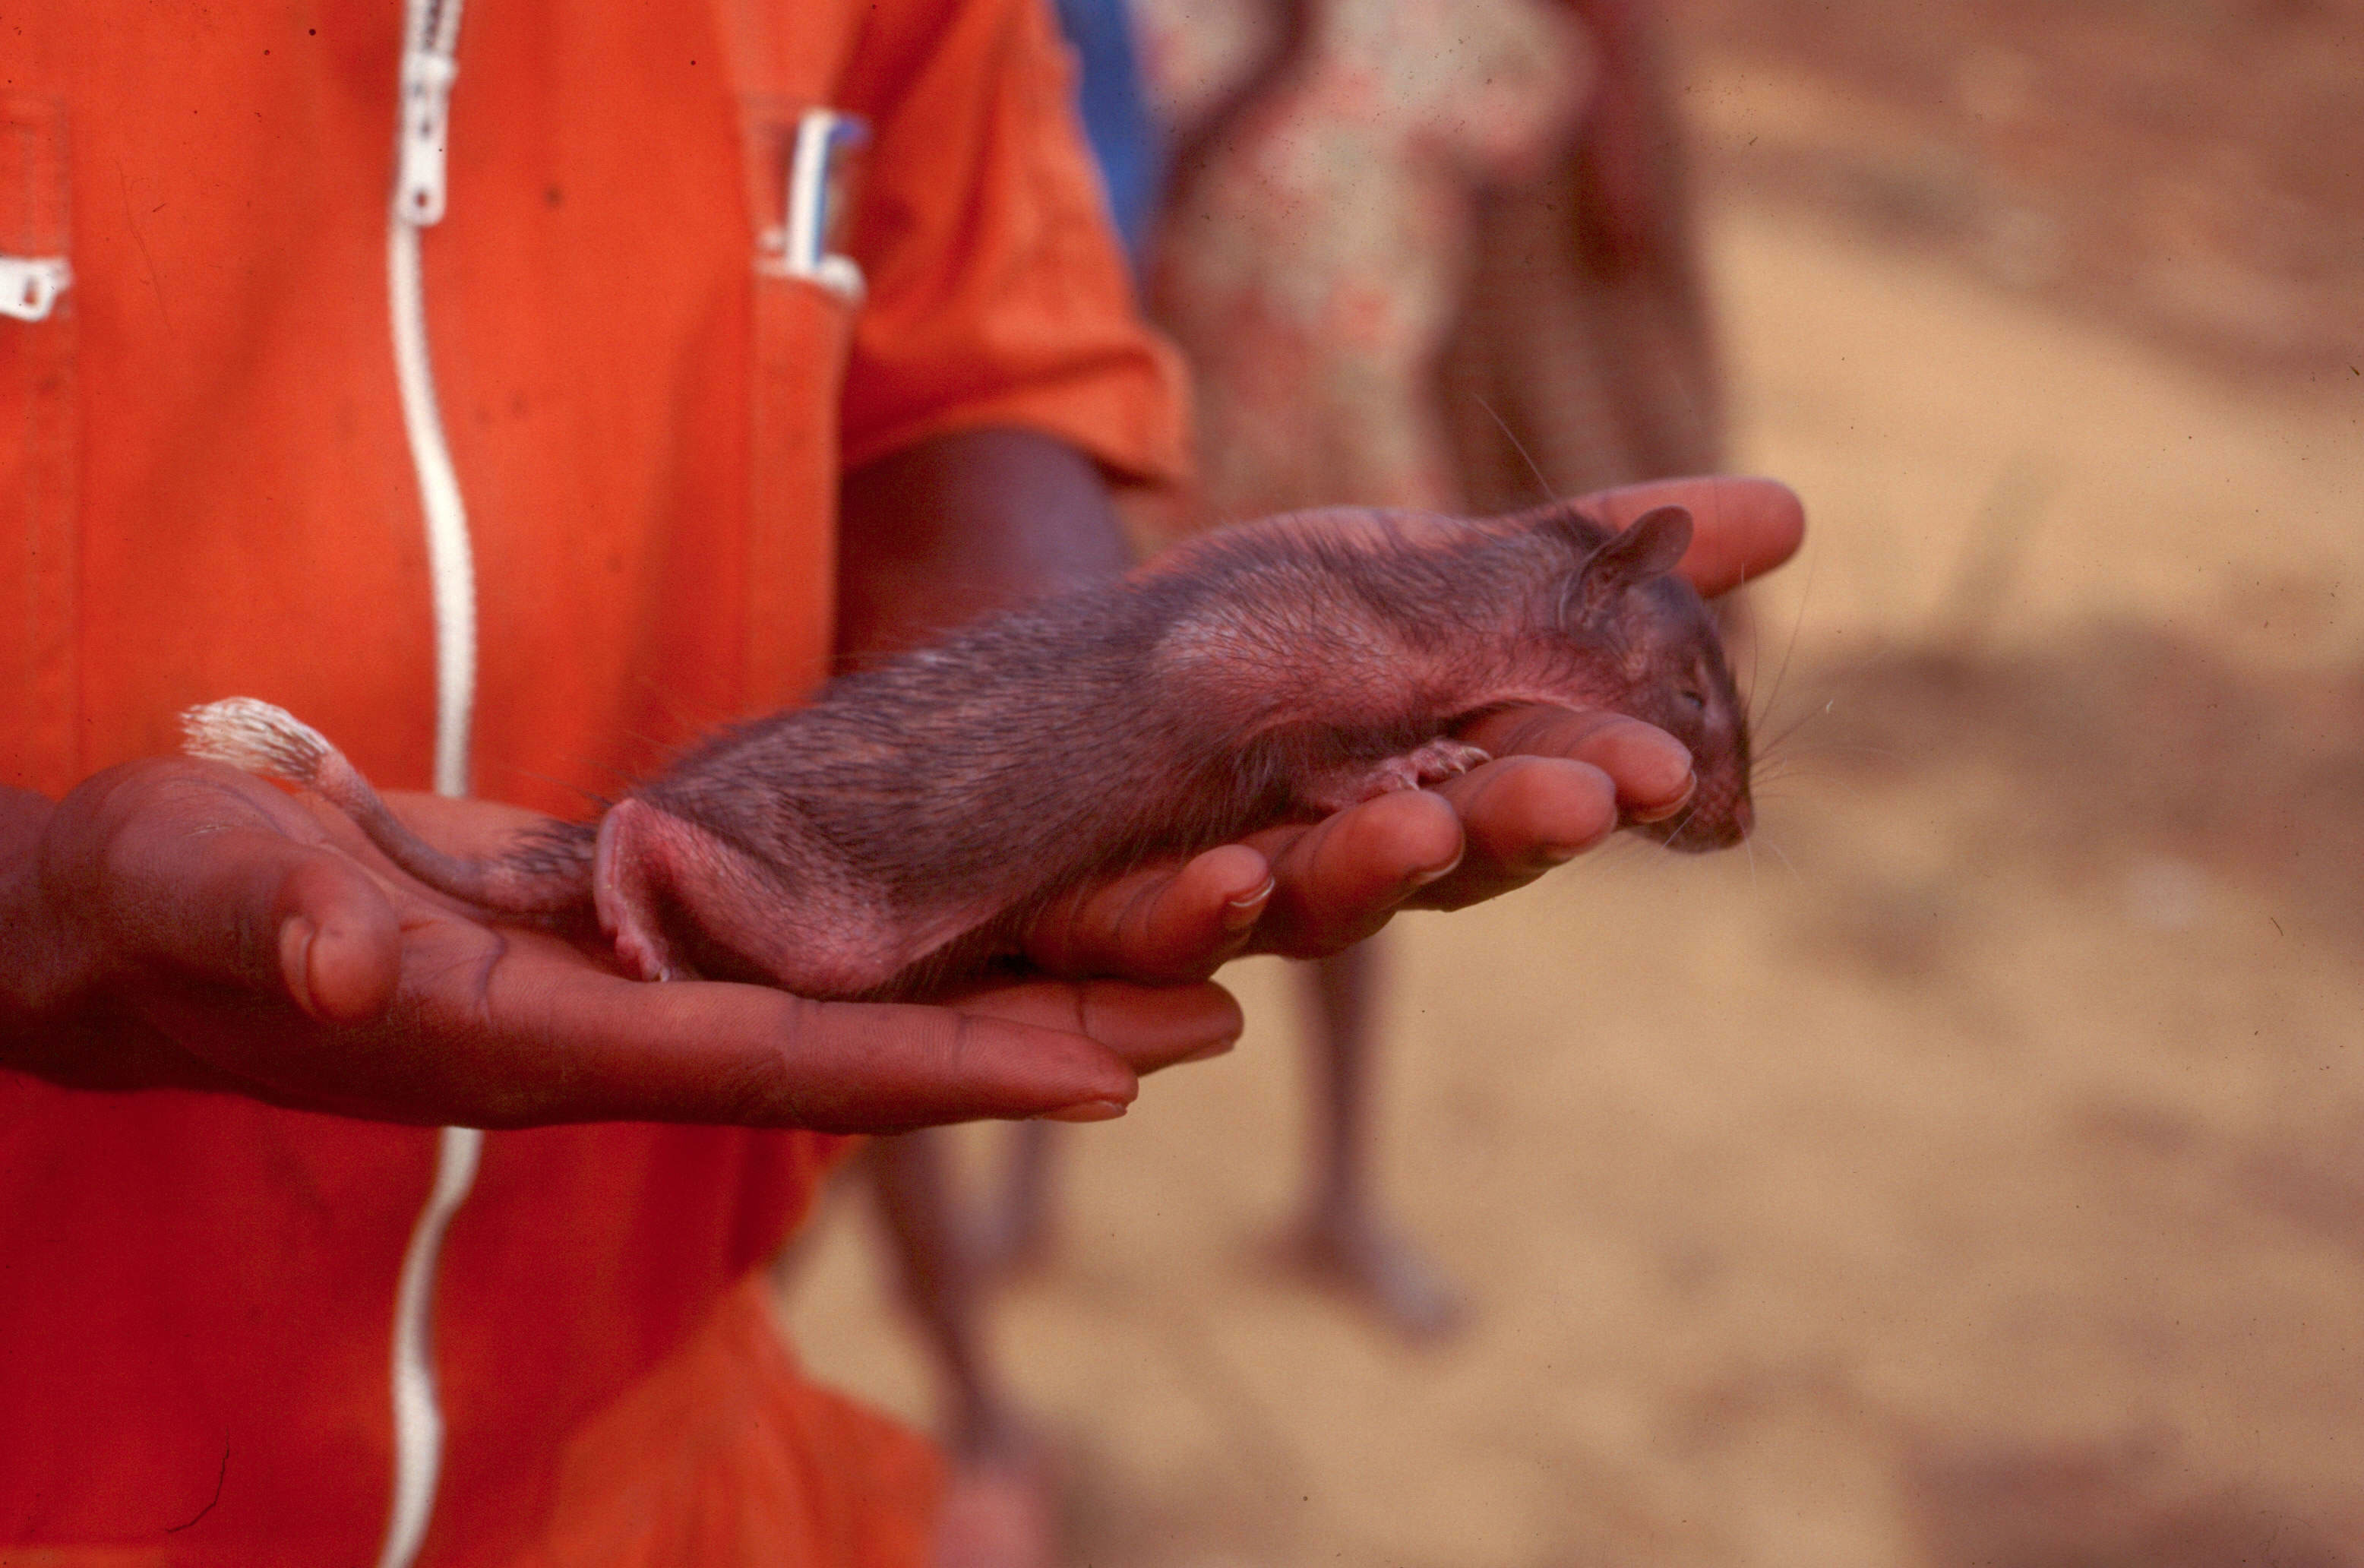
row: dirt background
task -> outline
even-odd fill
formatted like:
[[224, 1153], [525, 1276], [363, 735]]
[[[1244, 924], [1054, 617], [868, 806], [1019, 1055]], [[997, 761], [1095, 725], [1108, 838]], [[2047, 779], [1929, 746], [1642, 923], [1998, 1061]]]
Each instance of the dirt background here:
[[[1680, 81], [1700, 139], [1744, 464], [1795, 483], [1814, 523], [1807, 557], [1762, 590], [1754, 688], [1773, 745], [1755, 851], [1685, 862], [1627, 844], [1478, 912], [1396, 924], [1383, 1182], [1408, 1224], [1472, 1294], [1474, 1322], [1448, 1345], [1403, 1347], [1268, 1261], [1298, 1189], [1303, 1106], [1289, 976], [1268, 962], [1232, 971], [1253, 1023], [1234, 1057], [1154, 1083], [1129, 1118], [1067, 1137], [1063, 1247], [1053, 1267], [1004, 1296], [995, 1335], [1013, 1376], [1070, 1453], [1072, 1561], [1149, 1568], [1627, 1564], [2083, 1568], [2364, 1564], [2364, 6], [2348, 0], [1983, 0], [1937, 6], [1685, 0]], [[838, 1193], [800, 1259], [784, 1310], [814, 1368], [920, 1421], [930, 1415], [926, 1370], [891, 1303], [857, 1195]]]

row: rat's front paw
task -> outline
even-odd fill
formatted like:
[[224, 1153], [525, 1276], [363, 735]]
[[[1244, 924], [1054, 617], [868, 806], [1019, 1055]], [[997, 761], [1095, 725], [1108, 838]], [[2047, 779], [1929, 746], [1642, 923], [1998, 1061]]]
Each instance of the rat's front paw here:
[[1307, 803], [1324, 813], [1333, 813], [1392, 792], [1415, 789], [1459, 775], [1492, 760], [1484, 749], [1447, 737], [1438, 737], [1407, 752], [1363, 768], [1344, 771], [1310, 784], [1303, 793]]
[[1387, 765], [1407, 766], [1412, 773], [1412, 783], [1399, 787], [1420, 787], [1465, 773], [1492, 760], [1489, 751], [1453, 738], [1440, 736]]

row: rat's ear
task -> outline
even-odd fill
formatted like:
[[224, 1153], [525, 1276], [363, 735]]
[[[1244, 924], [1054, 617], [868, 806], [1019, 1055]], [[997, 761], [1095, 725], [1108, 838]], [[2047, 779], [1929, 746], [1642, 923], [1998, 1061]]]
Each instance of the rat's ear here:
[[1651, 510], [1620, 533], [1614, 534], [1591, 553], [1570, 581], [1562, 602], [1562, 620], [1571, 627], [1597, 617], [1626, 591], [1672, 573], [1689, 546], [1694, 530], [1690, 513], [1680, 506], [1665, 506]]

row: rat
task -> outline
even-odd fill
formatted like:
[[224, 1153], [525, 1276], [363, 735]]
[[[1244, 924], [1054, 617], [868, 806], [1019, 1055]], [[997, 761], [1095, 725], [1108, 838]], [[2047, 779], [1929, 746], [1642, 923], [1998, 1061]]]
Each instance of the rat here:
[[1685, 811], [1641, 830], [1682, 851], [1736, 845], [1751, 828], [1749, 733], [1710, 610], [1674, 570], [1692, 538], [1689, 513], [1664, 506], [1615, 532], [1565, 503], [1472, 521], [1352, 507], [1291, 514], [1200, 535], [1130, 574], [983, 619], [937, 642], [837, 676], [811, 704], [717, 731], [585, 823], [552, 822], [483, 860], [449, 855], [409, 833], [341, 751], [284, 710], [247, 697], [209, 704], [184, 714], [187, 751], [316, 791], [347, 814], [393, 862], [426, 884], [499, 916], [556, 921], [595, 915], [626, 971], [641, 979], [747, 978], [817, 997], [906, 997], [976, 973], [1010, 954], [1028, 919], [1073, 888], [1154, 859], [1185, 857], [1281, 821], [1311, 821], [1388, 791], [1439, 783], [1489, 759], [1452, 731], [1486, 712], [1529, 702], [1609, 708], [1658, 726], [1691, 750], [1696, 785]]

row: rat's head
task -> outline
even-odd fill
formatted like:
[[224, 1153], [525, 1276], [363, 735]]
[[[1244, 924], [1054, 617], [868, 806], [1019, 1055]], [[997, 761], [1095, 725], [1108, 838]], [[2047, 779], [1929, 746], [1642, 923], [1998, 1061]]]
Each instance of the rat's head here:
[[1690, 750], [1697, 785], [1689, 805], [1668, 820], [1640, 828], [1674, 849], [1697, 852], [1737, 845], [1751, 830], [1750, 743], [1745, 710], [1726, 664], [1716, 620], [1695, 590], [1674, 572], [1692, 539], [1692, 521], [1686, 508], [1669, 506], [1648, 512], [1622, 532], [1607, 535], [1570, 512], [1563, 530], [1580, 553], [1580, 562], [1558, 584], [1553, 610], [1560, 630], [1580, 648], [1590, 673], [1607, 677], [1614, 688], [1608, 706], [1667, 731]]

